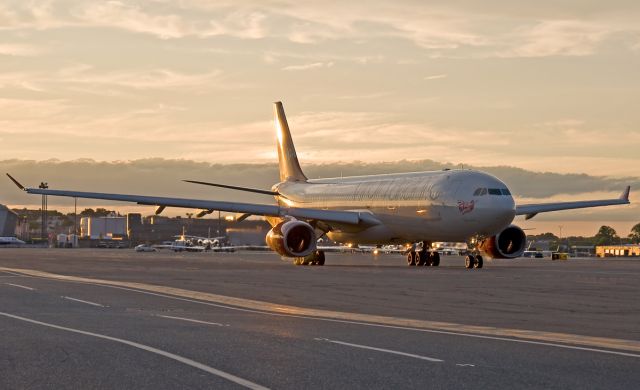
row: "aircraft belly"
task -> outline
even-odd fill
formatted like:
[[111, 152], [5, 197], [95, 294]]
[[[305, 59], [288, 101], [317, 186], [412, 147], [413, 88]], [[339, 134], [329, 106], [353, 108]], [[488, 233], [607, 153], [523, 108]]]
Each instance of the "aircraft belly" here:
[[368, 229], [357, 231], [342, 230], [330, 232], [329, 237], [335, 241], [366, 244], [381, 244], [404, 243], [426, 240], [433, 241], [464, 241], [482, 228], [481, 221], [463, 221], [457, 206], [432, 206], [430, 213], [418, 214], [416, 208], [398, 209], [392, 214], [380, 209], [370, 209], [383, 224]]

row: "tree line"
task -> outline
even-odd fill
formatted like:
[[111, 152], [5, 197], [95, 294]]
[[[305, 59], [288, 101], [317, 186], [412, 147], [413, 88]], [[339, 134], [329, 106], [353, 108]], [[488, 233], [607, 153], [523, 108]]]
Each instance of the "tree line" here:
[[629, 234], [625, 237], [621, 237], [612, 227], [605, 225], [601, 226], [595, 236], [591, 237], [574, 236], [561, 238], [551, 233], [545, 233], [538, 235], [529, 236], [529, 239], [534, 240], [539, 240], [554, 241], [558, 243], [561, 241], [564, 242], [568, 241], [573, 245], [582, 245], [586, 246], [590, 245], [597, 246], [627, 244], [640, 244], [640, 223], [633, 226]]

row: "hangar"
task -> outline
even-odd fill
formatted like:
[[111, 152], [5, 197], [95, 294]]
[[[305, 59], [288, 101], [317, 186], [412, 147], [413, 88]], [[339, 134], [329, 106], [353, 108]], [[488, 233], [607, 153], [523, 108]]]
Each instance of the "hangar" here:
[[15, 234], [18, 218], [17, 214], [3, 205], [0, 205], [0, 236], [5, 237], [11, 237], [15, 236]]

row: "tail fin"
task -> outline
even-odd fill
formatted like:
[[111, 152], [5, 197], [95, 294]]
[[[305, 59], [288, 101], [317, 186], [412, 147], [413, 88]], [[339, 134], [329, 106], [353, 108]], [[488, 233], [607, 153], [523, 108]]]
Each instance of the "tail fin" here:
[[281, 102], [274, 102], [274, 123], [276, 128], [277, 138], [277, 146], [279, 162], [280, 180], [283, 181], [287, 180], [298, 181], [305, 181], [308, 179], [301, 170], [284, 111], [283, 106]]

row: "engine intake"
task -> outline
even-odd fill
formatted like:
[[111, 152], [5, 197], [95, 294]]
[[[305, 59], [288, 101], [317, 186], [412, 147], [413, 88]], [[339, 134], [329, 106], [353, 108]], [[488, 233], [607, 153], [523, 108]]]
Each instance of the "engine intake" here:
[[281, 222], [270, 230], [266, 237], [266, 242], [269, 247], [282, 256], [289, 257], [304, 257], [308, 255], [316, 249], [316, 236], [314, 228], [306, 222], [295, 220], [291, 220]]
[[496, 235], [488, 238], [480, 243], [479, 248], [485, 254], [493, 258], [497, 258], [510, 259], [520, 257], [524, 253], [526, 244], [526, 235], [522, 229], [515, 225], [511, 225]]

